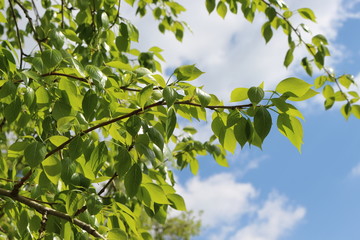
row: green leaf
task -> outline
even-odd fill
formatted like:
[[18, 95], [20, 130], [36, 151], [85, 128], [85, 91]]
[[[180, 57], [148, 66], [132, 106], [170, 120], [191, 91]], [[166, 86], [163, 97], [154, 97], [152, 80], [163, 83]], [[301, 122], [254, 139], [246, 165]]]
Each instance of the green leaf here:
[[69, 147], [69, 154], [71, 158], [72, 159], [74, 160], [81, 156], [83, 152], [82, 151], [83, 142], [81, 137], [79, 136], [77, 136], [70, 142]]
[[224, 19], [227, 13], [227, 7], [224, 2], [220, 1], [219, 1], [217, 5], [217, 9], [216, 9], [218, 14]]
[[92, 152], [90, 156], [90, 160], [85, 164], [87, 165], [91, 168], [95, 176], [98, 172], [103, 166], [103, 165], [106, 161], [108, 157], [108, 149], [105, 143], [106, 142], [100, 142], [95, 148]]
[[132, 165], [132, 160], [131, 156], [126, 148], [120, 146], [118, 150], [118, 154], [115, 160], [116, 160], [115, 169], [120, 177], [124, 176], [127, 171], [129, 170]]
[[310, 21], [316, 22], [316, 17], [314, 13], [311, 9], [307, 8], [301, 8], [297, 10], [301, 16], [305, 19], [312, 20]]
[[155, 87], [151, 84], [148, 85], [142, 89], [141, 90], [138, 95], [138, 100], [141, 108], [145, 108], [144, 107], [150, 98], [151, 100], [151, 96], [153, 92], [153, 87]]
[[248, 90], [247, 94], [249, 99], [252, 103], [256, 105], [257, 104], [263, 99], [265, 94], [263, 89], [259, 87], [252, 87]]
[[301, 146], [303, 142], [303, 131], [301, 123], [297, 118], [289, 116], [290, 115], [284, 114], [279, 114], [277, 121], [277, 126], [279, 131], [290, 140], [291, 143], [297, 148], [300, 153], [301, 151]]
[[196, 93], [200, 101], [202, 107], [206, 107], [209, 104], [211, 100], [211, 96], [210, 95], [199, 88], [196, 88]]
[[237, 141], [241, 146], [242, 147], [244, 147], [245, 143], [252, 139], [253, 131], [253, 129], [251, 123], [243, 117], [239, 120], [238, 124], [235, 125], [234, 130], [234, 134]]
[[100, 86], [104, 87], [106, 82], [107, 78], [99, 68], [93, 65], [87, 65], [85, 68], [85, 69], [87, 73], [92, 79], [100, 84]]
[[176, 118], [176, 114], [174, 110], [173, 109], [169, 109], [168, 112], [166, 122], [166, 138], [168, 142], [171, 137], [175, 128], [177, 120]]
[[284, 65], [286, 68], [290, 65], [293, 60], [294, 57], [293, 56], [294, 49], [290, 48], [287, 52], [284, 60]]
[[16, 98], [16, 100], [12, 102], [8, 105], [5, 107], [4, 111], [5, 117], [7, 121], [9, 124], [16, 120], [21, 110], [21, 103], [19, 98]]
[[84, 116], [88, 121], [92, 121], [96, 114], [96, 112], [98, 101], [98, 97], [93, 90], [89, 89], [85, 94], [85, 95], [82, 102], [82, 107], [84, 115]]
[[111, 61], [106, 63], [104, 63], [108, 66], [116, 68], [122, 70], [132, 71], [133, 69], [133, 67], [129, 64], [124, 63], [120, 61]]
[[49, 34], [50, 38], [50, 39], [52, 43], [55, 47], [55, 48], [60, 50], [63, 47], [64, 43], [65, 37], [63, 33], [56, 29], [52, 29]]
[[360, 105], [352, 105], [351, 111], [354, 116], [359, 119], [360, 119]]
[[135, 115], [133, 115], [126, 121], [125, 125], [126, 129], [132, 136], [136, 136], [138, 134], [141, 127], [141, 120], [139, 116]]
[[270, 131], [272, 124], [272, 119], [270, 114], [266, 108], [264, 107], [259, 107], [256, 112], [254, 118], [254, 128], [256, 132], [262, 141], [263, 141]]
[[175, 209], [179, 210], [180, 211], [186, 211], [186, 206], [184, 200], [180, 195], [176, 194], [168, 194], [167, 197], [171, 203], [171, 206]]
[[138, 164], [134, 164], [130, 169], [125, 176], [124, 181], [124, 183], [127, 195], [130, 197], [131, 197], [135, 196], [139, 189], [140, 185], [142, 181], [142, 172], [140, 167]]
[[50, 49], [42, 52], [41, 57], [42, 60], [45, 66], [50, 69], [54, 68], [59, 65], [63, 58], [61, 52], [55, 49]]
[[47, 153], [46, 148], [46, 147], [43, 143], [39, 142], [33, 142], [29, 144], [24, 151], [25, 160], [29, 165], [29, 166], [33, 168], [40, 164], [44, 159]]
[[103, 206], [102, 202], [100, 201], [99, 196], [93, 195], [91, 195], [87, 198], [86, 203], [87, 208], [88, 212], [92, 215], [95, 215], [101, 211]]
[[107, 236], [107, 239], [110, 240], [127, 240], [128, 238], [126, 232], [125, 232], [119, 228], [112, 228], [109, 232]]
[[243, 101], [247, 99], [248, 99], [248, 94], [247, 94], [249, 89], [247, 88], [235, 88], [231, 93], [230, 102], [238, 102]]
[[312, 71], [312, 66], [306, 57], [302, 59], [301, 64], [309, 76], [312, 76], [313, 70]]
[[52, 135], [49, 139], [50, 142], [56, 146], [59, 146], [68, 140], [69, 138], [65, 136], [55, 135], [53, 137]]
[[288, 98], [288, 100], [293, 101], [303, 101], [311, 98], [317, 95], [318, 93], [319, 95], [319, 93], [311, 89], [309, 89], [305, 94], [300, 97], [292, 97]]
[[264, 38], [267, 44], [269, 42], [273, 35], [273, 30], [272, 32], [271, 23], [269, 22], [265, 22], [267, 23], [263, 24], [261, 31]]
[[44, 160], [42, 163], [45, 173], [48, 178], [53, 184], [58, 185], [62, 170], [62, 165], [60, 159], [57, 158], [52, 155]]
[[346, 120], [348, 120], [348, 118], [349, 118], [352, 111], [352, 107], [350, 103], [346, 103], [348, 104], [344, 104], [341, 108], [340, 111], [342, 115], [343, 115]]
[[162, 151], [164, 147], [164, 139], [162, 134], [155, 128], [149, 128], [148, 131], [148, 135], [151, 141], [157, 145]]
[[194, 80], [204, 73], [204, 72], [201, 71], [193, 65], [185, 65], [175, 69], [174, 74], [177, 77], [178, 81], [190, 81]]
[[216, 4], [215, 0], [206, 0], [206, 8], [209, 14], [215, 9]]
[[165, 100], [168, 107], [171, 107], [173, 105], [177, 98], [177, 94], [175, 90], [171, 87], [168, 86], [163, 89], [163, 96]]
[[290, 97], [292, 94], [298, 97], [300, 97], [307, 93], [311, 87], [312, 85], [300, 79], [291, 77], [293, 78], [289, 78], [285, 79], [278, 84], [276, 88], [276, 90], [277, 92], [282, 94], [287, 93], [291, 93]]
[[163, 204], [170, 204], [170, 203], [167, 198], [162, 188], [159, 186], [153, 183], [145, 183], [141, 185], [148, 191], [148, 192], [152, 201], [156, 203]]

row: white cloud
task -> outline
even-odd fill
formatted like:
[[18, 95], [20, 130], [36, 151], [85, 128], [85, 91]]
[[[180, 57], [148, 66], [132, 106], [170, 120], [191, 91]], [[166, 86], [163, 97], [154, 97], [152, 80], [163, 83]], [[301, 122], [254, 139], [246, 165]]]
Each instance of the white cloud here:
[[279, 239], [283, 236], [287, 234], [291, 230], [304, 218], [306, 211], [304, 207], [297, 207], [289, 206], [285, 197], [280, 195], [276, 193], [271, 193], [268, 199], [265, 203], [256, 213], [256, 217], [254, 221], [245, 227], [239, 230], [231, 239], [234, 240], [240, 239], [245, 240], [274, 240]]
[[360, 163], [359, 163], [354, 167], [353, 167], [350, 173], [350, 176], [353, 177], [360, 177]]
[[238, 183], [233, 175], [224, 173], [221, 173], [210, 177], [208, 179], [202, 180], [198, 177], [194, 177], [186, 182], [185, 186], [178, 188], [179, 194], [183, 196], [186, 202], [188, 208], [197, 211], [205, 210], [202, 216], [204, 226], [208, 226], [213, 227], [219, 224], [234, 222], [239, 217], [252, 210], [250, 200], [256, 197], [257, 193], [253, 186], [248, 183]]
[[195, 210], [195, 212], [204, 211], [201, 218], [203, 222], [204, 230], [201, 236], [210, 239], [224, 240], [227, 239], [258, 240], [276, 240], [290, 232], [305, 216], [305, 208], [300, 206], [295, 206], [289, 203], [286, 197], [274, 192], [269, 194], [268, 198], [258, 205], [260, 194], [251, 183], [243, 183], [236, 181], [235, 176], [227, 173], [220, 173], [203, 180], [198, 177], [194, 177], [188, 181], [184, 186], [179, 185], [178, 193], [185, 198], [188, 209]]
[[[287, 70], [282, 64], [287, 48], [287, 38], [279, 31], [275, 32], [272, 40], [266, 45], [260, 33], [261, 25], [264, 21], [262, 16], [258, 15], [252, 24], [245, 21], [240, 11], [237, 16], [229, 13], [223, 21], [215, 12], [209, 16], [202, 1], [181, 1], [188, 11], [181, 15], [180, 19], [186, 21], [192, 29], [194, 33], [186, 32], [183, 43], [178, 42], [171, 33], [162, 34], [155, 30], [157, 26], [150, 13], [142, 20], [136, 19], [135, 23], [139, 26], [141, 35], [141, 45], [144, 50], [154, 45], [159, 46], [165, 50], [164, 55], [167, 62], [164, 66], [173, 68], [185, 63], [196, 63], [200, 69], [206, 72], [198, 81], [197, 85], [205, 85], [205, 90], [211, 93], [216, 93], [221, 99], [228, 101], [232, 88], [257, 85], [265, 80], [266, 88], [273, 88], [276, 83], [299, 70], [298, 62], [291, 68]], [[291, 9], [296, 9], [302, 7], [311, 7], [317, 15], [317, 24], [308, 23], [314, 34], [323, 33], [330, 39], [334, 39], [337, 35], [337, 31], [347, 17], [344, 1], [340, 0], [320, 0], [316, 1], [308, 0], [300, 1], [291, 0], [286, 1]], [[306, 53], [306, 49], [298, 50], [297, 60]], [[338, 55], [335, 59], [341, 59]], [[123, 13], [128, 10], [124, 8]]]

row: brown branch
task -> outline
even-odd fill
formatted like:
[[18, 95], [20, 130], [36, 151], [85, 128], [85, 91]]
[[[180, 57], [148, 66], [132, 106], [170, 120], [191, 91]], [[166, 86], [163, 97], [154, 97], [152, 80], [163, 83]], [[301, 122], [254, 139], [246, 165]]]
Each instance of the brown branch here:
[[[38, 35], [35, 28], [34, 29], [33, 21], [29, 14], [27, 9], [17, 0], [14, 0], [15, 3], [21, 8], [25, 15], [28, 20], [29, 23], [32, 30], [34, 34], [34, 38], [38, 44], [40, 50], [42, 53], [42, 48], [40, 38], [39, 40]], [[11, 2], [11, 0], [8, 1]]]
[[118, 175], [116, 172], [108, 181], [104, 186], [98, 193], [99, 196], [103, 193], [110, 184]]
[[61, 0], [61, 11], [62, 17], [61, 28], [65, 29], [64, 28], [64, 0]]
[[9, 2], [10, 7], [13, 19], [14, 19], [15, 26], [17, 38], [18, 40], [20, 51], [20, 69], [22, 69], [23, 57], [25, 55], [22, 47], [22, 43], [20, 35], [20, 31], [18, 25], [15, 13], [12, 2], [12, 0], [7, 1]]
[[39, 234], [39, 238], [38, 238], [39, 240], [43, 238], [45, 233], [47, 220], [48, 220], [47, 215], [48, 213], [49, 212], [45, 211], [42, 216], [42, 219], [40, 225]]
[[93, 236], [97, 238], [105, 239], [99, 232], [90, 225], [78, 219], [74, 218], [67, 214], [51, 208], [46, 207], [32, 200], [30, 200], [22, 196], [18, 195], [14, 196], [11, 191], [6, 190], [2, 188], [0, 188], [0, 195], [5, 196], [22, 203], [37, 211], [43, 215], [46, 211], [48, 215], [50, 215], [63, 219], [76, 225]]
[[14, 198], [15, 197], [18, 195], [20, 189], [28, 179], [29, 179], [33, 172], [31, 169], [25, 176], [23, 176], [17, 184], [15, 184], [11, 192], [11, 194]]
[[118, 5], [117, 13], [115, 18], [113, 22], [110, 26], [109, 29], [110, 29], [115, 25], [117, 20], [119, 19], [120, 15], [120, 10], [121, 0], [119, 0]]
[[79, 77], [67, 74], [55, 72], [51, 72], [49, 73], [48, 73], [40, 75], [41, 77], [52, 76], [62, 76], [75, 79], [83, 82], [88, 83], [88, 80], [87, 82], [86, 78]]

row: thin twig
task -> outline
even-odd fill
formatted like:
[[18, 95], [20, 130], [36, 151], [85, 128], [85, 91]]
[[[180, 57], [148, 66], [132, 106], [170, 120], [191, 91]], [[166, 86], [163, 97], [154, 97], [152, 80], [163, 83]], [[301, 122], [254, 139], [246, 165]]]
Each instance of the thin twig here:
[[64, 0], [61, 0], [61, 11], [62, 17], [61, 28], [64, 29]]
[[37, 211], [42, 214], [43, 214], [47, 211], [47, 215], [51, 215], [63, 219], [76, 225], [93, 236], [97, 238], [105, 239], [99, 232], [90, 225], [78, 219], [74, 218], [67, 214], [51, 208], [46, 207], [36, 202], [19, 195], [14, 196], [11, 191], [5, 190], [7, 189], [0, 188], [0, 195], [5, 196], [22, 203]]
[[113, 22], [110, 26], [109, 29], [111, 29], [116, 23], [120, 16], [120, 10], [121, 0], [119, 0], [118, 5], [117, 13], [115, 18]]
[[20, 32], [17, 21], [15, 13], [12, 2], [12, 0], [8, 0], [9, 4], [11, 10], [12, 16], [14, 20], [16, 31], [18, 42], [20, 50], [20, 69], [22, 69], [22, 67], [24, 52], [22, 46], [21, 35], [20, 37]]
[[99, 196], [103, 193], [110, 184], [118, 175], [116, 172], [108, 181], [104, 186], [98, 193]]
[[35, 23], [37, 27], [40, 20], [40, 16], [38, 10], [34, 1], [35, 0], [31, 0], [34, 11], [35, 13], [36, 19]]
[[[42, 48], [40, 38], [39, 40], [38, 35], [35, 28], [34, 29], [33, 21], [29, 14], [27, 9], [17, 0], [14, 0], [15, 3], [21, 8], [25, 15], [28, 20], [29, 23], [34, 35], [34, 38], [38, 44], [40, 50], [42, 53]], [[8, 0], [10, 1], [12, 0]]]

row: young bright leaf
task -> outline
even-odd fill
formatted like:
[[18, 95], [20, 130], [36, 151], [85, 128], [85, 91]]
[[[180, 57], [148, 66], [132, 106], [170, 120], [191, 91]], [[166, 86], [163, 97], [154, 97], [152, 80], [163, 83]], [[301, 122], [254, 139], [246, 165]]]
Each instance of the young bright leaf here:
[[193, 65], [185, 65], [178, 68], [174, 71], [174, 75], [177, 77], [178, 81], [190, 81], [194, 80], [204, 73], [204, 72], [201, 71]]
[[276, 88], [276, 91], [282, 94], [286, 93], [288, 92], [293, 94], [298, 97], [300, 97], [307, 93], [309, 89], [310, 89], [312, 85], [300, 79], [296, 78], [288, 78], [286, 79], [285, 79], [278, 84]]
[[150, 98], [153, 92], [153, 86], [154, 85], [150, 84], [148, 85], [141, 90], [138, 96], [138, 100], [141, 108], [143, 108], [146, 104], [147, 102]]
[[142, 181], [142, 172], [140, 167], [138, 164], [134, 164], [130, 169], [125, 176], [124, 181], [124, 183], [127, 195], [130, 197], [131, 197], [135, 196], [139, 188]]
[[256, 132], [261, 139], [263, 141], [270, 131], [272, 124], [272, 119], [270, 114], [266, 108], [264, 107], [259, 107], [255, 114], [254, 119], [254, 128]]
[[46, 158], [42, 163], [45, 173], [49, 180], [54, 184], [58, 184], [61, 175], [62, 169], [62, 164], [60, 160], [54, 156], [49, 156], [51, 157]]
[[284, 66], [287, 67], [292, 63], [293, 59], [293, 55], [294, 49], [290, 48], [287, 52], [284, 60]]
[[35, 167], [43, 161], [46, 154], [47, 153], [45, 145], [43, 143], [39, 142], [36, 141], [29, 144], [26, 148], [24, 152], [25, 160], [29, 165], [29, 166], [33, 168]]
[[247, 99], [248, 99], [248, 88], [235, 88], [231, 93], [230, 101], [233, 102], [238, 102], [243, 101]]
[[216, 9], [218, 14], [223, 18], [225, 18], [225, 17], [227, 13], [227, 7], [224, 2], [220, 1], [219, 1], [217, 5], [217, 9]]
[[150, 196], [152, 201], [156, 203], [163, 204], [170, 204], [170, 203], [165, 194], [165, 193], [161, 187], [153, 183], [145, 183], [141, 185], [148, 191], [148, 192]]
[[301, 146], [303, 142], [303, 131], [301, 123], [297, 118], [289, 116], [290, 115], [284, 114], [280, 114], [278, 117], [277, 122], [277, 126], [279, 131], [290, 140], [291, 143], [297, 148], [300, 153], [301, 151]]
[[176, 194], [168, 194], [167, 197], [171, 203], [173, 208], [181, 211], [186, 211], [186, 208], [184, 200], [180, 195]]
[[311, 9], [307, 8], [301, 8], [299, 9], [298, 10], [299, 14], [305, 19], [312, 20], [310, 21], [316, 22], [316, 17], [314, 13]]

